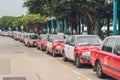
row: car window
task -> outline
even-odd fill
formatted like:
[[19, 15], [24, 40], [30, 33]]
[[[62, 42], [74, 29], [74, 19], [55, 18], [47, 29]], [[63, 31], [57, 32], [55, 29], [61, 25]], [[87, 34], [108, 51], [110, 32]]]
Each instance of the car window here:
[[41, 36], [37, 37], [40, 39], [38, 40], [42, 40]]
[[118, 54], [118, 51], [120, 51], [120, 39], [117, 39], [115, 44], [114, 51], [115, 54]]
[[70, 43], [71, 45], [75, 45], [75, 36], [72, 36], [71, 41], [70, 39]]
[[29, 38], [32, 39], [37, 39], [39, 37], [36, 35], [29, 35]]
[[104, 51], [108, 40], [107, 38], [103, 44], [102, 49]]
[[47, 40], [48, 36], [49, 35], [43, 34], [40, 35], [40, 36], [42, 40]]
[[69, 36], [66, 41], [66, 44], [70, 44], [70, 40], [72, 39], [72, 36]]
[[106, 40], [105, 44], [103, 46], [102, 50], [106, 51], [107, 52], [111, 52], [112, 54], [113, 45], [114, 47], [115, 39], [113, 38], [108, 38], [110, 39]]
[[53, 42], [64, 42], [65, 40], [64, 36], [60, 35], [57, 35], [53, 37]]
[[48, 38], [48, 41], [51, 42], [52, 42], [53, 36], [51, 34]]
[[94, 45], [92, 46], [96, 45], [94, 46], [98, 45], [98, 47], [101, 43], [101, 39], [100, 41], [99, 37], [95, 36], [77, 36], [76, 39], [76, 45]]

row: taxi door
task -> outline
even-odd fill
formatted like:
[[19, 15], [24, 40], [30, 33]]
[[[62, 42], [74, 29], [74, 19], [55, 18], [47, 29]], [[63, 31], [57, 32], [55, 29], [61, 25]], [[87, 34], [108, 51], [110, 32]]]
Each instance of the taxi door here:
[[64, 46], [64, 49], [65, 55], [68, 59], [69, 58], [69, 54], [70, 46], [70, 41], [72, 37], [71, 36], [67, 38], [66, 43]]
[[116, 77], [118, 79], [120, 79], [120, 38], [118, 39], [117, 39], [114, 47], [113, 54], [114, 54], [111, 58], [111, 67], [113, 68], [112, 75]]
[[104, 51], [101, 51], [102, 54], [100, 56], [101, 63], [103, 67], [103, 70], [108, 74], [113, 74], [113, 73], [112, 70], [113, 72], [112, 68], [113, 70], [112, 64], [114, 63], [113, 54], [114, 56], [113, 51], [113, 49], [115, 44], [115, 40], [117, 39], [112, 38], [108, 38], [105, 42], [105, 43], [102, 49]]
[[51, 54], [52, 50], [52, 39], [50, 37], [47, 43], [47, 52], [48, 50]]
[[74, 61], [75, 61], [74, 51], [75, 43], [75, 36], [72, 36], [71, 41], [70, 39], [70, 44], [68, 48], [69, 54], [69, 58]]

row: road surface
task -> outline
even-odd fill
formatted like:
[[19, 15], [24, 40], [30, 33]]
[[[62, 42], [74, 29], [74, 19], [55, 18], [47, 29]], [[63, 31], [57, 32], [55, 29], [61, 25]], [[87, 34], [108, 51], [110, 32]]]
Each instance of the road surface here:
[[18, 41], [15, 41], [15, 40], [8, 37], [4, 37], [0, 36], [0, 80], [114, 80], [111, 78], [101, 79], [97, 78], [95, 71], [94, 73], [91, 66], [89, 65], [85, 65], [84, 68], [76, 68], [75, 63], [71, 61], [69, 62], [65, 62], [63, 61], [61, 56], [53, 57], [45, 52], [43, 52], [34, 47], [30, 47], [30, 48], [27, 47], [22, 43]]

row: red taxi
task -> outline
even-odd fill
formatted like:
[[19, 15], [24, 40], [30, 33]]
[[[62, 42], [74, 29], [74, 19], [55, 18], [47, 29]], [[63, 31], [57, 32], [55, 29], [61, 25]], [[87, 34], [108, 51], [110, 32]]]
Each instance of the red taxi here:
[[64, 45], [63, 58], [64, 61], [67, 61], [68, 59], [74, 61], [75, 62], [77, 67], [83, 67], [83, 64], [90, 64], [90, 53], [91, 55], [90, 49], [94, 48], [95, 49], [99, 49], [99, 47], [102, 41], [101, 40], [98, 36], [94, 35], [71, 35], [73, 36], [69, 36], [66, 41], [66, 44]]
[[38, 38], [38, 35], [31, 33], [27, 33], [29, 34], [26, 34], [24, 38], [24, 42], [25, 46], [31, 47], [29, 46], [33, 47], [31, 46], [36, 47], [37, 45], [37, 43], [36, 42]]
[[64, 46], [65, 36], [63, 35], [49, 35], [47, 45], [47, 53], [52, 53], [52, 57], [53, 55], [54, 57], [58, 54], [62, 54], [62, 53]]
[[37, 48], [45, 51], [47, 47], [47, 42], [48, 34], [41, 34], [37, 40]]
[[92, 65], [94, 68], [93, 68], [99, 78], [101, 78], [105, 77], [106, 74], [116, 79], [116, 80], [120, 80], [120, 36], [108, 36], [110, 37], [106, 37], [104, 40], [102, 46], [101, 44], [101, 49], [99, 50], [95, 50], [93, 49], [91, 53], [91, 59], [90, 61]]

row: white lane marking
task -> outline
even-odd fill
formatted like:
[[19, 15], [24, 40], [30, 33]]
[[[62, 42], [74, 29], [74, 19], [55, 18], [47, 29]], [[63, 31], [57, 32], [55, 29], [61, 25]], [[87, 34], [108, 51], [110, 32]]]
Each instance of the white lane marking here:
[[69, 68], [69, 67], [62, 63], [59, 63], [60, 65], [66, 68], [76, 74], [83, 78], [85, 79], [83, 80], [91, 80], [85, 76], [86, 75], [81, 74], [78, 72], [74, 70], [72, 69], [74, 68]]
[[68, 68], [67, 66], [63, 64], [63, 67]]
[[87, 80], [91, 80], [84, 75], [79, 73], [79, 72], [72, 70], [72, 72], [73, 72]]
[[59, 63], [61, 62], [57, 61], [58, 64], [61, 64]]
[[81, 77], [78, 76], [77, 78], [80, 80], [82, 80]]

